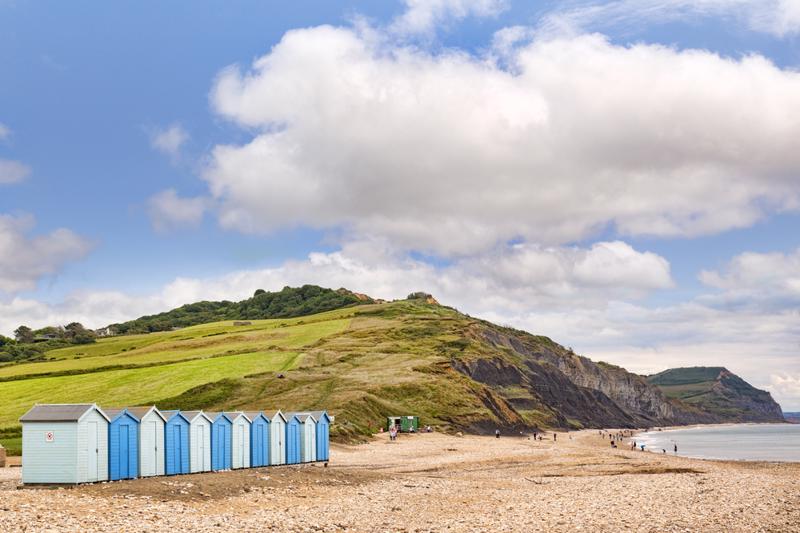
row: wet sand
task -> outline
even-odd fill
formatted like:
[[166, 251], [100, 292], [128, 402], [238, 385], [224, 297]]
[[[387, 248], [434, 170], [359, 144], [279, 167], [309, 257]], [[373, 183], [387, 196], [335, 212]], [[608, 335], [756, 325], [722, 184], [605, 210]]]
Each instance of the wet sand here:
[[58, 490], [19, 489], [20, 468], [0, 468], [0, 531], [449, 531], [590, 531], [595, 532], [618, 531], [664, 532], [800, 531], [800, 464], [745, 463], [691, 459], [613, 448], [594, 431], [560, 434], [558, 440], [534, 441], [522, 438], [460, 437], [432, 434], [405, 436], [390, 444], [386, 435], [360, 446], [333, 446], [330, 466], [314, 465], [278, 467], [97, 484]]

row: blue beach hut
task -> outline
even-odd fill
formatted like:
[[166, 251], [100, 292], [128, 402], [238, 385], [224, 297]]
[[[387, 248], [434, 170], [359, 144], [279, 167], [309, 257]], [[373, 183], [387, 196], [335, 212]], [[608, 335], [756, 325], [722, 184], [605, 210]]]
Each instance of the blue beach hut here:
[[139, 476], [139, 419], [126, 409], [104, 409], [110, 420], [108, 427], [108, 463], [110, 480], [132, 479]]
[[226, 470], [232, 469], [232, 420], [224, 413], [220, 413], [204, 412], [212, 420], [211, 433], [211, 471]]
[[250, 442], [250, 450], [251, 458], [250, 463], [251, 467], [260, 467], [269, 465], [270, 451], [270, 420], [261, 412], [246, 412], [246, 414], [251, 421]]
[[180, 411], [163, 411], [162, 413], [167, 420], [165, 426], [165, 438], [164, 442], [165, 460], [165, 471], [166, 475], [186, 474], [190, 472], [189, 421]]
[[303, 426], [301, 420], [294, 414], [287, 414], [286, 431], [286, 436], [285, 440], [286, 448], [286, 464], [299, 464], [301, 461], [301, 431]]

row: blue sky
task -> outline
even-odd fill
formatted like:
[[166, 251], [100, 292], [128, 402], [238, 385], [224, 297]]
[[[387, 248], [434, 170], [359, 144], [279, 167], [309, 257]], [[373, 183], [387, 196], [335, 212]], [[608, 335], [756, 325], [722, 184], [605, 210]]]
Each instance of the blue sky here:
[[96, 327], [203, 298], [243, 298], [254, 291], [304, 283], [346, 287], [388, 299], [424, 289], [467, 312], [548, 335], [587, 354], [646, 373], [677, 365], [723, 364], [773, 393], [786, 408], [800, 409], [800, 163], [789, 139], [800, 134], [800, 9], [794, 1], [650, 0], [534, 2], [487, 0], [409, 1], [405, 2], [127, 2], [117, 3], [0, 1], [0, 215], [0, 332], [7, 334], [21, 323], [38, 326], [77, 319]]

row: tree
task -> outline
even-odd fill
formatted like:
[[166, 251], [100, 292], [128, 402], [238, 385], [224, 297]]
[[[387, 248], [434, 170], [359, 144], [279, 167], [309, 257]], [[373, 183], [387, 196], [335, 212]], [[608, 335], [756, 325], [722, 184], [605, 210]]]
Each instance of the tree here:
[[34, 333], [32, 329], [24, 325], [20, 325], [14, 332], [15, 338], [17, 342], [24, 343], [34, 343]]
[[258, 296], [262, 294], [264, 294], [267, 292], [263, 289], [257, 289], [254, 294], [254, 297]]
[[13, 345], [16, 341], [13, 339], [0, 335], [0, 348]]
[[95, 342], [96, 334], [92, 331], [85, 328], [81, 323], [74, 322], [65, 326], [65, 338], [76, 344], [86, 344]]

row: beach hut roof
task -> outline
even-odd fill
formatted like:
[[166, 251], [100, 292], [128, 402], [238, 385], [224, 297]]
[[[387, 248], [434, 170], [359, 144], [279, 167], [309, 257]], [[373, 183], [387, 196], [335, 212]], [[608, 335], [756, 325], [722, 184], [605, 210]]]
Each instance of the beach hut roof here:
[[251, 422], [255, 422], [256, 418], [261, 417], [263, 418], [269, 422], [270, 418], [264, 415], [264, 413], [259, 411], [247, 411], [249, 412], [245, 412], [245, 414]]
[[103, 410], [108, 417], [111, 422], [123, 414], [127, 414], [131, 416], [139, 422], [141, 421], [141, 418], [133, 413], [127, 408], [112, 408], [108, 409]]
[[213, 422], [213, 420], [209, 413], [199, 410], [194, 411], [181, 411], [181, 413], [189, 422], [193, 422], [197, 417], [201, 416], [205, 418], [210, 422]]
[[269, 419], [271, 420], [277, 416], [279, 415], [286, 423], [287, 419], [286, 415], [279, 410], [276, 411], [263, 411], [264, 416]]
[[317, 420], [311, 413], [307, 412], [299, 412], [297, 413], [291, 413], [292, 416], [296, 416], [301, 422], [305, 423], [309, 418], [316, 423]]
[[247, 415], [247, 413], [240, 411], [236, 411], [232, 412], [230, 411], [226, 411], [228, 412], [223, 412], [229, 419], [229, 420], [233, 421], [239, 417], [241, 416], [245, 418], [248, 422], [252, 422], [252, 418]]
[[95, 404], [36, 404], [18, 420], [21, 422], [76, 422], [81, 418], [89, 411], [95, 409], [108, 421], [110, 421], [109, 416]]
[[304, 414], [308, 414], [312, 415], [315, 420], [315, 421], [319, 421], [324, 417], [328, 418], [329, 422], [330, 420], [331, 422], [332, 418], [327, 412], [327, 411], [322, 410], [324, 411], [310, 411], [302, 413]]
[[203, 411], [202, 413], [209, 419], [213, 422], [222, 417], [226, 418], [230, 422], [232, 422], [234, 418], [230, 416], [224, 412], [215, 412]]
[[144, 418], [148, 414], [152, 411], [156, 413], [160, 418], [166, 422], [166, 416], [155, 406], [140, 406], [138, 407], [131, 407], [127, 408], [129, 412], [140, 420]]

